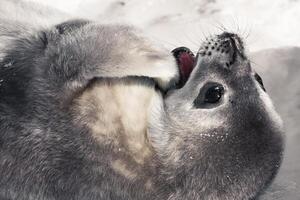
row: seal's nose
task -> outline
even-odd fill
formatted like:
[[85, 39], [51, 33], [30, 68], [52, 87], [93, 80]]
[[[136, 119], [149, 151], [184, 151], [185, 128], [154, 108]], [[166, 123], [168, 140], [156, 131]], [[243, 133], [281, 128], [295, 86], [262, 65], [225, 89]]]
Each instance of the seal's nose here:
[[223, 32], [222, 34], [216, 36], [219, 37], [221, 39], [234, 38], [232, 37], [238, 36], [236, 34], [227, 32]]
[[223, 32], [223, 33], [207, 39], [197, 53], [202, 57], [215, 58], [222, 62], [227, 66], [225, 67], [229, 67], [235, 63], [238, 57], [245, 59], [244, 48], [242, 40], [240, 39], [238, 35], [233, 33], [227, 32]]
[[243, 43], [241, 39], [237, 34], [226, 32], [225, 32], [220, 35], [216, 36], [225, 42], [227, 42], [228, 41], [230, 45], [228, 46], [231, 47], [231, 52], [232, 50], [234, 54], [238, 54], [239, 55], [243, 58], [245, 58], [244, 51], [244, 47]]

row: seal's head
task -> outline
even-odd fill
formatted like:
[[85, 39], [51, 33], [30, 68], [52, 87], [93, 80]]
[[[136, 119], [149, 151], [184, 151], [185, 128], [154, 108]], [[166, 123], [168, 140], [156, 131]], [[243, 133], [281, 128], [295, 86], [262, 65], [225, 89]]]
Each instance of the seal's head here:
[[[164, 105], [160, 106], [164, 111], [159, 120], [154, 116], [150, 121], [149, 137], [154, 147], [164, 164], [164, 173], [168, 178], [170, 185], [177, 186], [171, 199], [179, 199], [183, 197], [190, 199], [252, 199], [268, 185], [276, 173], [280, 165], [283, 146], [281, 121], [264, 89], [261, 79], [252, 68], [245, 54], [243, 44], [240, 38], [235, 34], [226, 32], [208, 39], [198, 51], [193, 70], [186, 70], [186, 50], [178, 49], [174, 51], [185, 80], [181, 81], [179, 87], [169, 91], [166, 95]], [[188, 72], [189, 77], [185, 78]]]

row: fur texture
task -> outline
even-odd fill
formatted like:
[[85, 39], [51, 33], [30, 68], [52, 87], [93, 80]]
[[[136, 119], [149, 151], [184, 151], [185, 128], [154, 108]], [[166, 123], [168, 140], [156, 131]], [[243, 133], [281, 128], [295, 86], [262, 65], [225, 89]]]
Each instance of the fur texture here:
[[[276, 173], [281, 161], [282, 146], [281, 123], [269, 99], [254, 78], [254, 73], [243, 51], [243, 45], [238, 36], [225, 34], [215, 37], [200, 49], [196, 66], [187, 83], [180, 89], [168, 90], [178, 81], [178, 69], [171, 53], [152, 43], [131, 27], [116, 25], [101, 25], [84, 20], [74, 20], [47, 27], [38, 27], [19, 22], [1, 23], [2, 58], [0, 67], [0, 200], [63, 200], [67, 199], [90, 200], [156, 200], [206, 199], [210, 200], [223, 199], [254, 199], [270, 182]], [[219, 103], [205, 108], [197, 108], [193, 103], [208, 82], [217, 82], [225, 87], [224, 95]], [[225, 52], [218, 51], [211, 43], [218, 45], [227, 41], [228, 46], [224, 45]], [[164, 98], [159, 90], [167, 90], [167, 94]], [[4, 43], [8, 36], [10, 44]], [[206, 45], [210, 52], [205, 50]]]

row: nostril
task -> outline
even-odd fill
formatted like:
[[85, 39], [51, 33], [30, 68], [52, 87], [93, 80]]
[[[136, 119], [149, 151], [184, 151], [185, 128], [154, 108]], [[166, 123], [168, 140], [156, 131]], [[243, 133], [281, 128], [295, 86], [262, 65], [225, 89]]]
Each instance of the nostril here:
[[228, 38], [228, 39], [232, 38], [236, 36], [236, 34], [227, 32], [225, 32], [220, 35], [218, 35], [219, 40], [220, 39], [224, 39]]
[[221, 34], [216, 36], [212, 39], [208, 38], [204, 43], [203, 41], [203, 46], [199, 48], [198, 55], [199, 55], [204, 58], [213, 58], [220, 59], [220, 64], [225, 68], [230, 69], [235, 63], [237, 59], [238, 58], [242, 57], [240, 58], [247, 59], [242, 56], [244, 56], [243, 48], [244, 50], [243, 44], [241, 40], [238, 35], [231, 33], [225, 32]]

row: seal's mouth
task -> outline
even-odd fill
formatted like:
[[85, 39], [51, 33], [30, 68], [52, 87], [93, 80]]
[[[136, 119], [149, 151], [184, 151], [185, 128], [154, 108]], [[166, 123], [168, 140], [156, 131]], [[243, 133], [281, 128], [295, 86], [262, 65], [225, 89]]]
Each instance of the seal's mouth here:
[[237, 34], [226, 32], [223, 33], [212, 37], [207, 39], [201, 46], [197, 54], [197, 57], [195, 57], [191, 50], [186, 47], [178, 47], [171, 52], [176, 59], [177, 63], [180, 73], [180, 79], [176, 86], [171, 89], [180, 89], [185, 85], [189, 78], [192, 72], [196, 65], [197, 59], [201, 57], [202, 58], [216, 58], [223, 62], [224, 61], [227, 68], [232, 68], [231, 66], [235, 64], [238, 59], [247, 60], [245, 53], [243, 42]]
[[176, 86], [176, 89], [182, 88], [185, 84], [189, 78], [191, 73], [193, 70], [196, 64], [196, 59], [194, 55], [191, 50], [185, 47], [179, 47], [175, 49], [172, 52], [177, 62], [178, 67], [180, 72], [180, 79]]

